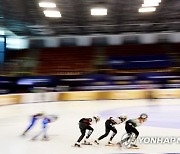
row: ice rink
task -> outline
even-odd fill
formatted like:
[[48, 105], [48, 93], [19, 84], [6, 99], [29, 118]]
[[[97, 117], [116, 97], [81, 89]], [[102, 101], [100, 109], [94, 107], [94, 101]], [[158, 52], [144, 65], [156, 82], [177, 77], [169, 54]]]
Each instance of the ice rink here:
[[[82, 145], [82, 148], [76, 148], [72, 146], [80, 136], [80, 132], [78, 126], [78, 121], [84, 117], [91, 117], [98, 114], [101, 118], [100, 122], [92, 126], [94, 131], [89, 141], [93, 141], [103, 134], [105, 130], [104, 121], [110, 116], [117, 116], [125, 112], [129, 118], [135, 118], [140, 114], [144, 112], [148, 114], [149, 118], [147, 122], [141, 126], [137, 128], [140, 131], [140, 136], [180, 137], [180, 99], [162, 99], [153, 101], [145, 100], [116, 100], [86, 101], [71, 101], [42, 103], [26, 104], [3, 106], [0, 107], [0, 153], [3, 154], [107, 154], [130, 153], [180, 153], [180, 143], [174, 143], [144, 144], [139, 144], [140, 149], [126, 149], [125, 147], [121, 148], [114, 146], [110, 147], [105, 145], [109, 139], [110, 135], [106, 139], [101, 140], [100, 145]], [[40, 136], [37, 141], [31, 141], [31, 139], [40, 129], [40, 120], [37, 124], [24, 138], [21, 135], [25, 128], [29, 125], [30, 115], [38, 112], [43, 112], [47, 114], [55, 114], [59, 116], [59, 118], [56, 122], [49, 124], [48, 134], [50, 139], [49, 141], [42, 141]], [[124, 124], [116, 125], [118, 132], [113, 141], [115, 143], [119, 141], [124, 133], [125, 133]]]

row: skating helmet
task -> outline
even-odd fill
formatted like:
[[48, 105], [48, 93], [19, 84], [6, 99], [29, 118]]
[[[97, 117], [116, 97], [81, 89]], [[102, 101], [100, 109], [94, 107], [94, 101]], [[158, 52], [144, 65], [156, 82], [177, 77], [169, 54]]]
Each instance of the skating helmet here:
[[127, 120], [127, 115], [123, 113], [123, 115], [122, 113], [119, 117], [118, 115], [119, 120], [120, 118], [122, 122], [123, 122]]
[[147, 119], [148, 117], [149, 116], [145, 113], [142, 113], [140, 116], [141, 119]]
[[100, 121], [100, 117], [98, 116], [93, 116], [93, 117], [97, 123], [98, 122]]

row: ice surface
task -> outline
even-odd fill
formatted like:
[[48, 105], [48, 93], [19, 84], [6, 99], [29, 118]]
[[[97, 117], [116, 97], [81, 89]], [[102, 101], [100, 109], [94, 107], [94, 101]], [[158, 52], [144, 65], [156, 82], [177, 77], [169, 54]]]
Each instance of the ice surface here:
[[[105, 146], [110, 136], [102, 140], [101, 141], [99, 146], [95, 145], [89, 146], [83, 145], [82, 148], [76, 148], [71, 146], [76, 142], [80, 135], [78, 124], [79, 119], [83, 117], [91, 117], [95, 115], [99, 115], [102, 117], [100, 122], [92, 126], [94, 131], [89, 141], [93, 141], [103, 134], [105, 130], [104, 127], [104, 123], [107, 117], [112, 116], [117, 116], [127, 111], [129, 118], [133, 118], [140, 113], [145, 112], [150, 113], [149, 118], [146, 124], [137, 128], [140, 132], [140, 136], [173, 136], [177, 137], [180, 136], [180, 105], [178, 99], [167, 100], [163, 99], [152, 102], [145, 100], [123, 100], [101, 101], [73, 101], [41, 103], [31, 104], [24, 104], [5, 106], [0, 107], [0, 153], [3, 154], [107, 154], [130, 153], [168, 153], [172, 152], [175, 153], [180, 152], [180, 144], [140, 144], [140, 149], [133, 149], [119, 148], [116, 146], [110, 147]], [[31, 115], [38, 112], [44, 112], [47, 114], [55, 114], [59, 116], [59, 118], [56, 122], [49, 124], [48, 133], [50, 141], [41, 141], [41, 137], [36, 141], [31, 141], [31, 139], [41, 128], [40, 120], [37, 124], [25, 137], [20, 136], [27, 126]], [[119, 141], [124, 133], [125, 133], [124, 124], [116, 126], [118, 132], [113, 141], [115, 143]], [[175, 124], [177, 121], [177, 127], [175, 128], [170, 126]], [[170, 114], [168, 111], [169, 107], [173, 110]], [[166, 112], [169, 118], [164, 117]], [[154, 123], [158, 123], [160, 125], [154, 125]], [[166, 125], [162, 124], [166, 121]], [[171, 119], [171, 114], [174, 117]]]

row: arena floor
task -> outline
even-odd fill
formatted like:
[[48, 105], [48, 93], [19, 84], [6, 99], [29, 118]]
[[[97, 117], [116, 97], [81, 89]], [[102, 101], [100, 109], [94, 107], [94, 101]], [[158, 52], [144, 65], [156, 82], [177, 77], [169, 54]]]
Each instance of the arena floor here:
[[[83, 117], [91, 117], [98, 114], [101, 118], [100, 122], [92, 126], [95, 130], [89, 140], [93, 141], [105, 132], [104, 125], [105, 120], [110, 116], [117, 116], [125, 112], [129, 118], [136, 118], [139, 114], [144, 112], [149, 115], [149, 119], [144, 125], [137, 128], [140, 133], [140, 137], [175, 137], [180, 138], [180, 99], [162, 99], [153, 101], [145, 100], [127, 100], [95, 101], [73, 101], [41, 103], [31, 104], [26, 104], [3, 106], [0, 107], [0, 149], [2, 154], [107, 154], [130, 153], [180, 153], [180, 139], [178, 143], [166, 143], [152, 144], [145, 143], [139, 144], [140, 149], [134, 149], [120, 148], [116, 146], [108, 147], [110, 146], [105, 146], [110, 136], [101, 141], [99, 146], [95, 145], [90, 146], [84, 145], [80, 148], [71, 147], [81, 135], [78, 127], [78, 120]], [[48, 133], [50, 140], [48, 141], [42, 141], [40, 136], [37, 141], [31, 141], [31, 138], [41, 129], [40, 120], [37, 124], [24, 138], [21, 135], [25, 128], [29, 125], [30, 115], [38, 112], [43, 112], [47, 114], [54, 114], [59, 116], [59, 118], [56, 122], [49, 124]], [[116, 125], [118, 132], [113, 141], [115, 143], [119, 141], [124, 133], [125, 133], [124, 124]]]

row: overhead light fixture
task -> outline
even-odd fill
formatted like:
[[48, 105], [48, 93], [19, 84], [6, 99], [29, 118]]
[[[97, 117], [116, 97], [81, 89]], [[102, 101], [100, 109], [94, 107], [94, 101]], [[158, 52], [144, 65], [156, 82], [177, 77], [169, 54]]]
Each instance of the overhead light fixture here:
[[156, 11], [156, 8], [154, 7], [143, 7], [145, 8], [141, 8], [137, 11], [143, 13], [149, 12], [153, 12]]
[[92, 8], [91, 11], [91, 15], [96, 16], [103, 16], [107, 15], [107, 9], [105, 8]]
[[43, 11], [46, 17], [50, 17], [57, 18], [61, 17], [61, 15], [60, 11], [50, 10], [45, 10]]
[[161, 0], [144, 0], [144, 3], [154, 3], [152, 2], [157, 3], [161, 3]]
[[142, 4], [142, 7], [154, 7], [159, 6], [159, 3], [146, 3]]
[[55, 8], [56, 6], [56, 4], [51, 2], [40, 2], [39, 5], [39, 7], [50, 8]]
[[162, 1], [160, 0], [144, 0], [144, 4], [142, 4], [142, 7], [148, 7], [159, 6], [159, 3]]

